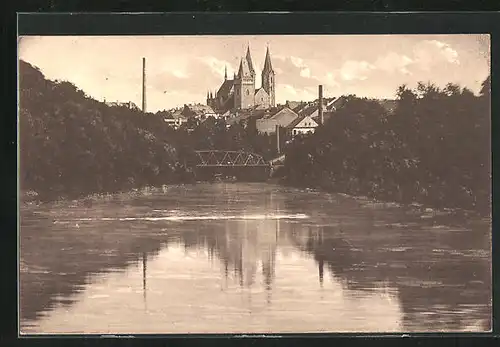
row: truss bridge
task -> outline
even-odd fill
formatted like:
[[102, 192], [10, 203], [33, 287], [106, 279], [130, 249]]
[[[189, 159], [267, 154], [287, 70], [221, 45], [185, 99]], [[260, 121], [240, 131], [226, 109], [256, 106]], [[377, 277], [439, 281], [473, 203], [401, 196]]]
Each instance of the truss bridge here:
[[268, 167], [269, 165], [262, 156], [254, 153], [239, 151], [211, 150], [198, 150], [196, 152], [198, 159], [197, 167], [246, 167]]

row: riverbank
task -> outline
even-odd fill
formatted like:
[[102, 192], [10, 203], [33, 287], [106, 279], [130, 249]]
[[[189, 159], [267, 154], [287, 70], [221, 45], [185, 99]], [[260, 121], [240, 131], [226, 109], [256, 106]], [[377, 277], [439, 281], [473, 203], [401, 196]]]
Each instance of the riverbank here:
[[491, 204], [488, 209], [483, 207], [475, 209], [457, 205], [458, 204], [446, 204], [430, 199], [426, 199], [424, 195], [414, 199], [405, 198], [402, 194], [397, 194], [386, 191], [381, 191], [377, 192], [371, 191], [363, 191], [359, 189], [348, 190], [344, 187], [340, 187], [332, 181], [321, 180], [314, 183], [298, 182], [293, 182], [286, 177], [274, 180], [274, 182], [283, 186], [306, 189], [310, 189], [326, 193], [335, 194], [343, 194], [354, 198], [359, 197], [365, 197], [375, 202], [388, 203], [397, 204], [401, 206], [416, 208], [423, 211], [428, 210], [434, 211], [438, 210], [443, 211], [451, 211], [449, 210], [459, 211], [468, 215], [473, 215], [482, 218], [491, 218]]

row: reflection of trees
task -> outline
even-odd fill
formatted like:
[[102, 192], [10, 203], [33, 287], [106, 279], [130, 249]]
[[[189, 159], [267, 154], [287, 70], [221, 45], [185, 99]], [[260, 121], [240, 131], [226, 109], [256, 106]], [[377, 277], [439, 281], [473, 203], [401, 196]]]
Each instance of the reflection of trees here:
[[[413, 326], [430, 330], [441, 329], [458, 330], [463, 328], [471, 316], [460, 313], [461, 308], [472, 307], [480, 310], [471, 314], [487, 318], [489, 311], [486, 300], [491, 287], [489, 268], [487, 261], [479, 256], [465, 256], [473, 249], [484, 249], [488, 246], [480, 243], [481, 235], [485, 235], [484, 230], [479, 229], [455, 235], [446, 234], [431, 240], [422, 239], [422, 234], [429, 231], [417, 230], [397, 231], [373, 225], [369, 237], [367, 233], [364, 238], [356, 237], [356, 231], [347, 232], [340, 227], [298, 227], [291, 232], [293, 242], [297, 247], [313, 256], [318, 265], [320, 281], [322, 281], [324, 265], [328, 268], [333, 276], [339, 279], [349, 291], [372, 291], [381, 284], [387, 284], [397, 290], [404, 314], [404, 321], [409, 330]], [[442, 248], [441, 253], [433, 250]], [[384, 234], [388, 237], [377, 237]], [[358, 234], [366, 231], [358, 230]]]
[[[402, 209], [367, 210], [352, 202], [332, 199], [329, 203], [320, 195], [295, 192], [282, 194], [264, 190], [262, 185], [237, 185], [201, 185], [199, 189], [171, 190], [162, 197], [145, 197], [128, 203], [132, 205], [154, 207], [160, 199], [163, 204], [176, 206], [176, 200], [181, 197], [182, 204], [178, 209], [203, 215], [243, 215], [304, 213], [314, 217], [308, 221], [293, 222], [268, 219], [189, 221], [161, 226], [165, 231], [160, 232], [158, 224], [141, 222], [115, 224], [104, 222], [92, 224], [92, 228], [83, 224], [77, 229], [71, 226], [53, 226], [52, 221], [22, 213], [21, 249], [22, 259], [28, 268], [37, 265], [48, 273], [21, 272], [21, 315], [23, 319], [34, 318], [38, 312], [64, 300], [69, 304], [73, 296], [92, 274], [115, 268], [124, 268], [131, 262], [142, 262], [144, 252], [148, 258], [169, 242], [182, 244], [186, 250], [203, 249], [207, 251], [209, 259], [220, 258], [223, 276], [236, 279], [238, 285], [249, 287], [262, 285], [271, 292], [275, 276], [276, 253], [285, 241], [313, 257], [317, 262], [319, 282], [329, 273], [343, 284], [348, 293], [376, 290], [382, 283], [397, 291], [403, 312], [405, 327], [417, 326], [432, 329], [461, 329], [466, 323], [466, 319], [476, 315], [488, 316], [489, 307], [478, 308], [490, 295], [491, 282], [488, 262], [470, 251], [489, 249], [484, 226], [461, 223], [469, 232], [430, 232], [420, 219], [418, 226], [404, 227], [396, 225], [415, 222], [419, 218], [406, 215]], [[461, 314], [460, 309], [464, 305], [477, 308], [474, 312]], [[318, 221], [329, 221], [329, 225], [314, 225]], [[440, 217], [439, 224], [446, 225], [445, 217]], [[257, 275], [262, 275], [262, 283], [256, 283]], [[426, 311], [438, 312], [434, 316], [427, 315]], [[317, 214], [326, 210], [326, 217]], [[100, 213], [94, 208], [93, 213]]]
[[34, 217], [24, 213], [20, 223], [22, 229], [20, 242], [21, 258], [20, 285], [20, 313], [21, 319], [26, 320], [36, 319], [42, 311], [49, 309], [59, 304], [68, 305], [72, 303], [76, 296], [94, 275], [112, 270], [123, 270], [132, 263], [142, 262], [143, 252], [153, 256], [159, 251], [161, 238], [150, 234], [139, 225], [131, 225], [128, 232], [122, 232], [106, 222], [92, 224], [92, 230], [82, 222], [79, 229], [72, 226], [61, 226], [56, 228], [48, 219], [45, 223], [41, 218], [36, 218], [36, 223], [32, 222]]

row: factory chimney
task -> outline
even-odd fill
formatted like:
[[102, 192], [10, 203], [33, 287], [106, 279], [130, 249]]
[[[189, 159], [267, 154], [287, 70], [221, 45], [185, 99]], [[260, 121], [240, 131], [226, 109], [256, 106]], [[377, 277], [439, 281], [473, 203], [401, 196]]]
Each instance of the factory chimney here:
[[319, 85], [319, 90], [318, 109], [318, 113], [321, 124], [322, 125], [324, 124], [323, 107], [323, 86], [321, 85]]
[[142, 112], [145, 113], [146, 113], [146, 59], [147, 58], [143, 57], [143, 61], [142, 78]]
[[275, 126], [276, 135], [277, 147], [277, 151], [278, 155], [282, 154], [279, 152], [281, 152], [280, 147], [280, 126], [278, 125]]

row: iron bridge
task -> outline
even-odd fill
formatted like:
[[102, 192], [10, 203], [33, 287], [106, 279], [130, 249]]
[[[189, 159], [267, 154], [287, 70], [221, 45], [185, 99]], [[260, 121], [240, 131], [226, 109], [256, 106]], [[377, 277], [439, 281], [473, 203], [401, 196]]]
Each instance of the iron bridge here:
[[212, 150], [199, 150], [195, 151], [199, 160], [197, 167], [268, 167], [269, 165], [262, 156], [257, 154], [243, 151]]

